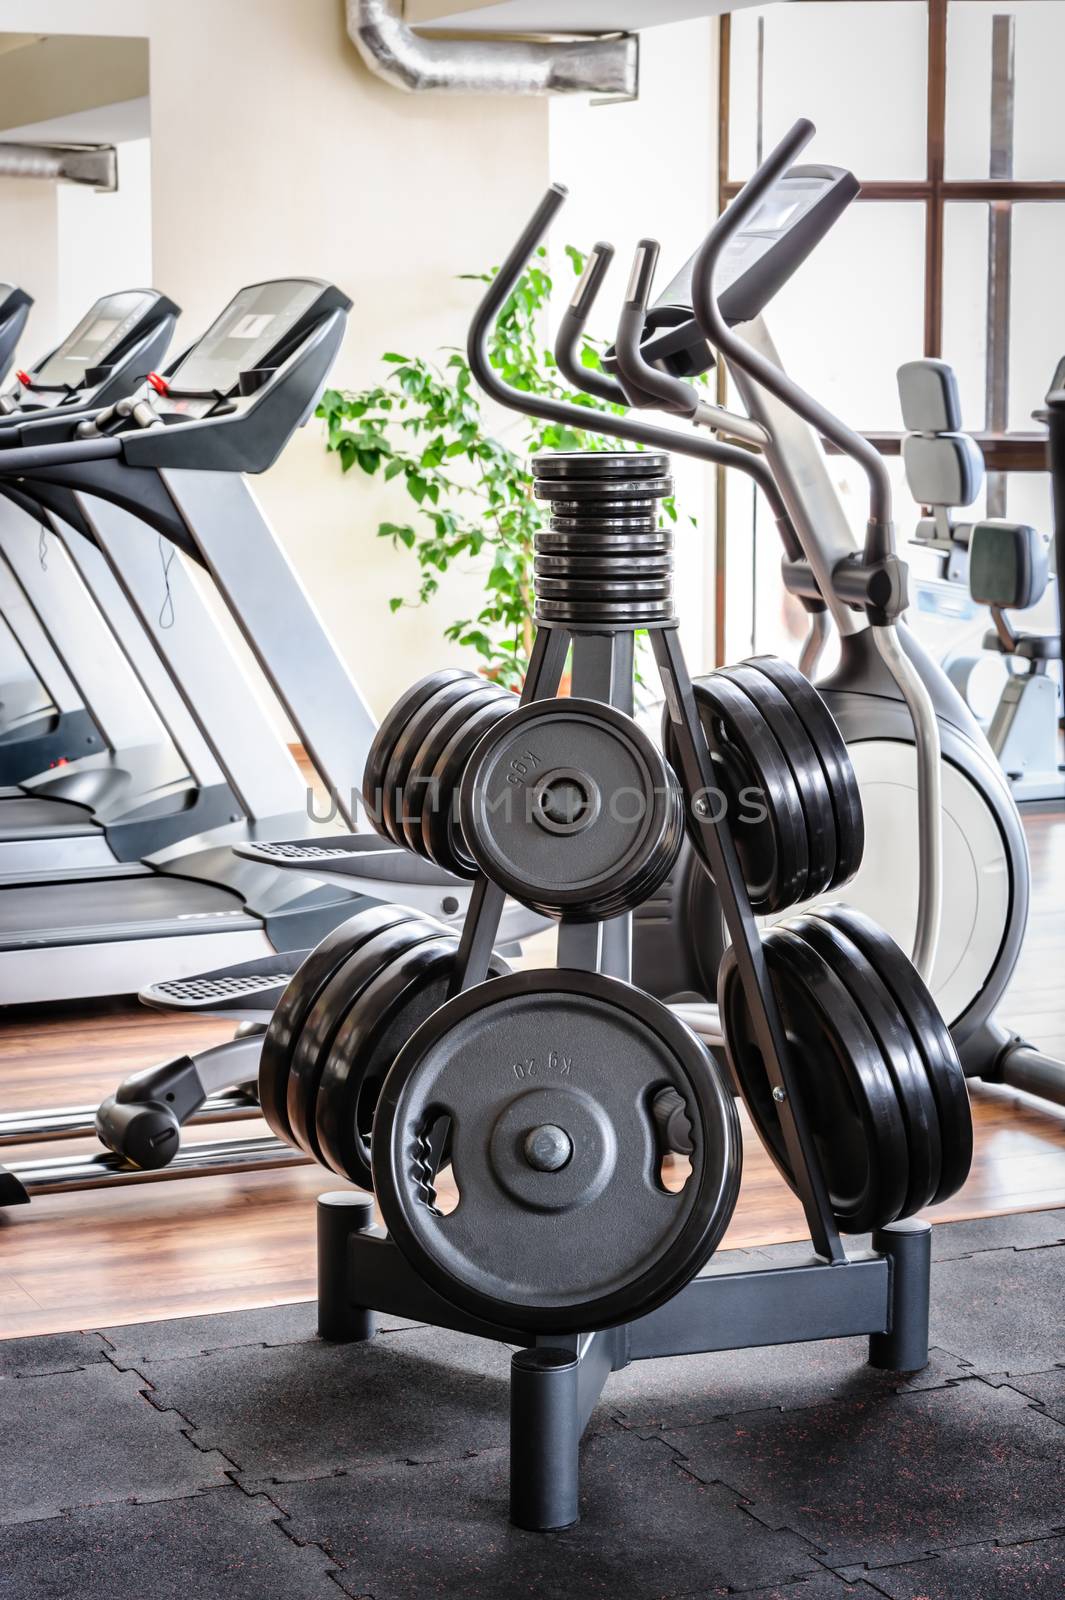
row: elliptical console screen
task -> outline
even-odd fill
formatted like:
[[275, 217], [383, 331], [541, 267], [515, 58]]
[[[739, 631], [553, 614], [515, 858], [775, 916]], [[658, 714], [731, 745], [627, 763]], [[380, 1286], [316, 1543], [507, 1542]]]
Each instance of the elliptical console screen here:
[[147, 291], [129, 291], [104, 297], [97, 301], [68, 337], [34, 374], [34, 387], [78, 387], [84, 383], [85, 370], [106, 365], [110, 354], [116, 350], [157, 297]]
[[305, 280], [281, 280], [248, 287], [240, 291], [182, 362], [170, 379], [171, 392], [191, 394], [227, 394], [236, 388], [240, 373], [255, 369], [322, 293], [322, 284]]

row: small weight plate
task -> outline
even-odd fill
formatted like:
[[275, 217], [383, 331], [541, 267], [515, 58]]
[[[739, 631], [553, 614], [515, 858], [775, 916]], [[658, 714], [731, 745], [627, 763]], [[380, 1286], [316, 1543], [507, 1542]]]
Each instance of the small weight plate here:
[[[634, 478], [610, 480], [609, 495], [612, 500], [626, 502], [646, 515], [662, 499], [674, 493], [674, 483], [672, 477]], [[603, 484], [594, 482], [582, 483], [575, 480], [553, 481], [539, 479], [534, 482], [534, 493], [537, 499], [546, 504], [563, 503], [567, 505], [583, 505], [598, 501], [603, 495]]]
[[575, 602], [551, 598], [536, 602], [536, 614], [539, 619], [593, 628], [598, 622], [617, 625], [628, 623], [637, 627], [669, 622], [674, 617], [672, 599], [651, 602], [595, 603], [584, 601]]
[[902, 949], [878, 924], [862, 913], [845, 906], [817, 907], [816, 917], [840, 929], [875, 967], [918, 1043], [938, 1108], [942, 1159], [941, 1179], [931, 1203], [937, 1203], [958, 1191], [970, 1172], [973, 1150], [972, 1114], [964, 1073], [950, 1030], [920, 974]]
[[624, 514], [627, 510], [626, 501], [613, 502], [574, 502], [572, 513], [556, 502], [553, 506], [549, 528], [538, 532], [535, 537], [538, 542], [552, 533], [578, 535], [586, 534], [592, 537], [624, 537], [628, 540], [651, 537], [659, 532], [657, 516], [654, 512], [638, 515]]
[[383, 832], [380, 822], [380, 800], [382, 796], [385, 772], [394, 744], [411, 716], [427, 698], [446, 683], [476, 675], [460, 669], [442, 669], [419, 680], [401, 695], [389, 711], [378, 728], [370, 747], [363, 775], [362, 793], [365, 809], [379, 832]]
[[534, 575], [545, 578], [595, 578], [628, 580], [671, 577], [673, 570], [673, 561], [670, 555], [643, 556], [630, 554], [619, 557], [587, 554], [575, 555], [536, 556], [534, 563]]
[[397, 951], [411, 947], [419, 932], [425, 940], [439, 936], [442, 925], [425, 919], [403, 921], [378, 933], [357, 948], [330, 975], [307, 1012], [291, 1052], [287, 1085], [287, 1113], [294, 1144], [320, 1161], [315, 1124], [315, 1104], [320, 1077], [330, 1045], [353, 999]]
[[596, 515], [585, 518], [554, 517], [549, 528], [540, 530], [535, 537], [536, 553], [548, 553], [555, 550], [576, 552], [601, 550], [605, 552], [655, 549], [670, 550], [675, 547], [672, 528], [658, 526], [654, 518], [643, 520], [628, 518], [621, 524], [604, 526], [604, 521]]
[[[741, 1149], [736, 1109], [700, 1042], [664, 1007], [631, 985], [592, 973], [563, 970], [512, 974], [460, 994], [431, 1015], [401, 1051], [382, 1086], [373, 1127], [373, 1182], [389, 1234], [419, 1275], [450, 1302], [498, 1326], [559, 1334], [607, 1327], [644, 1314], [676, 1293], [710, 1257], [731, 1217], [739, 1182]], [[667, 1087], [683, 1098], [692, 1139], [691, 1172], [679, 1193], [663, 1186], [652, 1099]], [[445, 1216], [436, 1208], [430, 1152], [448, 1123], [452, 1172], [459, 1194], [458, 1205]]]
[[459, 877], [471, 880], [477, 876], [478, 869], [466, 846], [458, 813], [458, 792], [469, 758], [482, 736], [512, 710], [516, 700], [515, 696], [509, 703], [503, 699], [489, 702], [471, 716], [450, 738], [439, 755], [432, 769], [424, 770], [432, 803], [423, 802], [421, 813], [422, 854], [435, 864]]
[[808, 838], [809, 858], [807, 882], [800, 899], [822, 893], [834, 882], [838, 856], [835, 814], [832, 799], [818, 753], [805, 727], [783, 694], [770, 679], [746, 666], [721, 669], [723, 674], [743, 690], [758, 707], [775, 736], [790, 765], [801, 800]]
[[[898, 1219], [909, 1188], [906, 1131], [895, 1085], [873, 1032], [846, 989], [821, 957], [783, 923], [767, 931], [762, 943], [788, 1043], [791, 1068], [840, 1232], [862, 1233]], [[785, 1181], [796, 1189], [779, 1116], [739, 976], [735, 950], [730, 946], [722, 961], [717, 992], [729, 1064], [762, 1141]]]
[[432, 778], [441, 754], [453, 736], [488, 704], [506, 704], [508, 710], [517, 704], [517, 695], [499, 685], [481, 680], [479, 686], [471, 687], [466, 696], [441, 716], [423, 740], [415, 754], [408, 777], [403, 814], [400, 819], [405, 846], [424, 857], [425, 851], [422, 836], [423, 815], [426, 807], [440, 806], [442, 799], [450, 806], [450, 797], [443, 797], [434, 790]]
[[343, 961], [375, 934], [402, 922], [415, 920], [418, 913], [405, 907], [393, 905], [370, 905], [332, 930], [315, 948], [291, 978], [271, 1016], [261, 1047], [258, 1087], [259, 1098], [263, 1114], [272, 1132], [286, 1143], [296, 1144], [287, 1109], [288, 1076], [292, 1049], [298, 1040], [305, 1018], [322, 988]]
[[387, 836], [400, 846], [405, 844], [402, 822], [411, 767], [420, 745], [439, 719], [456, 703], [465, 701], [471, 692], [471, 686], [466, 678], [452, 679], [426, 698], [411, 715], [393, 744], [382, 784], [381, 817]]
[[[714, 766], [734, 822], [731, 830], [754, 911], [774, 913], [798, 902], [803, 896], [809, 872], [808, 834], [802, 800], [790, 765], [759, 707], [724, 673], [715, 673], [692, 684], [700, 721], [715, 757]], [[663, 742], [672, 765], [679, 767], [676, 726], [663, 708]], [[757, 791], [764, 820], [744, 818], [744, 791]], [[701, 835], [687, 806], [686, 819], [691, 841], [702, 854]]]
[[[460, 941], [449, 932], [399, 951], [354, 998], [330, 1047], [317, 1092], [315, 1118], [317, 1137], [322, 1159], [338, 1174], [364, 1188], [372, 1188], [370, 1139], [374, 1111], [382, 1082], [397, 1055], [419, 1026], [447, 1000]], [[510, 971], [505, 961], [494, 954], [488, 976], [495, 978]]]
[[460, 821], [467, 847], [483, 872], [515, 898], [546, 915], [589, 921], [617, 915], [646, 898], [666, 877], [677, 857], [683, 836], [683, 809], [676, 779], [659, 752], [631, 718], [599, 702], [574, 698], [536, 701], [510, 713], [477, 745], [459, 788]]
[[534, 479], [575, 479], [580, 482], [599, 481], [606, 479], [664, 476], [669, 473], [670, 459], [667, 453], [652, 451], [555, 451], [532, 456], [530, 464]]
[[942, 1153], [938, 1110], [918, 1042], [872, 962], [838, 927], [815, 916], [806, 915], [791, 919], [788, 926], [825, 960], [845, 986], [875, 1035], [895, 1083], [907, 1132], [909, 1185], [901, 1216], [910, 1217], [929, 1204], [939, 1188], [942, 1172]]
[[644, 603], [648, 601], [668, 601], [672, 594], [672, 574], [664, 578], [613, 580], [595, 577], [584, 578], [566, 577], [562, 578], [544, 577], [537, 575], [534, 580], [534, 589], [537, 600], [550, 601], [559, 599], [583, 604], [601, 597], [606, 603]]
[[805, 725], [825, 772], [835, 812], [837, 837], [837, 868], [830, 887], [837, 887], [852, 878], [861, 864], [864, 848], [864, 821], [860, 791], [846, 744], [831, 712], [817, 689], [794, 667], [777, 657], [754, 657], [747, 664], [767, 677], [781, 690]]

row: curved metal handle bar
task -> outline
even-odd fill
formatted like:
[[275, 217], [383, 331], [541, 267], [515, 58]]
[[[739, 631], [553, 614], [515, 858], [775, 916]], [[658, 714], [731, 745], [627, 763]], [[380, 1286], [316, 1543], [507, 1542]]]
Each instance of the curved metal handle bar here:
[[660, 250], [658, 240], [646, 238], [638, 242], [629, 283], [616, 331], [615, 350], [619, 369], [627, 386], [634, 389], [638, 386], [665, 409], [693, 420], [698, 409], [699, 398], [692, 386], [666, 372], [653, 367], [643, 356], [641, 346], [650, 294]]
[[629, 406], [632, 402], [626, 390], [609, 374], [586, 368], [581, 364], [578, 353], [581, 340], [593, 305], [614, 257], [614, 246], [606, 241], [597, 241], [588, 255], [586, 266], [560, 322], [555, 347], [556, 362], [563, 375], [576, 389], [593, 395], [611, 404]]
[[109, 437], [66, 440], [45, 444], [20, 446], [0, 452], [0, 473], [5, 478], [14, 477], [50, 467], [76, 464], [102, 458], [122, 456], [123, 446], [119, 437]]
[[694, 313], [707, 339], [729, 359], [861, 465], [869, 481], [870, 519], [865, 552], [867, 561], [879, 560], [894, 550], [891, 483], [883, 458], [872, 446], [788, 377], [780, 368], [753, 349], [730, 328], [720, 313], [713, 285], [715, 271], [725, 246], [753, 213], [773, 184], [784, 174], [815, 132], [814, 124], [801, 118], [777, 145], [712, 227], [693, 263], [692, 293]]
[[547, 191], [487, 289], [472, 318], [467, 341], [467, 354], [471, 371], [484, 392], [509, 409], [584, 430], [639, 443], [741, 471], [753, 479], [764, 491], [777, 521], [791, 529], [780, 492], [766, 462], [746, 450], [638, 420], [522, 391], [508, 385], [493, 368], [487, 351], [491, 327], [519, 281], [523, 271], [567, 197], [568, 190], [555, 183]]

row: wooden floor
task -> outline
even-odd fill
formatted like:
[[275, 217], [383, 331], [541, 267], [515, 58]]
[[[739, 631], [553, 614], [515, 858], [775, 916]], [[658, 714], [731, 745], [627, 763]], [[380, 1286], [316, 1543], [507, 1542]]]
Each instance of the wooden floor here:
[[[312, 1298], [314, 1294], [314, 1196], [331, 1185], [320, 1168], [57, 1195], [0, 1214], [0, 1337], [99, 1326]], [[125, 1004], [52, 1012], [9, 1010], [0, 1025], [0, 1109], [95, 1103], [132, 1069], [229, 1037], [232, 1025], [165, 1017]], [[1065, 1205], [1065, 1113], [1009, 1092], [976, 1087], [973, 1094], [977, 1133], [976, 1160], [966, 1188], [933, 1214], [936, 1221]], [[1065, 817], [1047, 816], [1027, 820], [1033, 867], [1034, 902], [1028, 940], [1002, 1018], [1044, 1048], [1065, 1058]], [[752, 1245], [805, 1237], [801, 1211], [774, 1171], [747, 1126], [742, 1195], [725, 1244]], [[11, 1162], [80, 1148], [55, 1145], [9, 1152]], [[198, 1136], [215, 1139], [226, 1130], [207, 1128]], [[246, 1136], [261, 1125], [244, 1123], [237, 1131]]]

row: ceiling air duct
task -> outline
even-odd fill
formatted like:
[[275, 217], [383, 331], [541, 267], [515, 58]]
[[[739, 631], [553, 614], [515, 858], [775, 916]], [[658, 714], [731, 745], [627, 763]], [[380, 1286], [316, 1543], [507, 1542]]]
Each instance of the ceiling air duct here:
[[0, 142], [0, 177], [9, 177], [67, 181], [91, 186], [99, 191], [112, 192], [118, 188], [116, 151], [113, 145], [41, 144]]
[[465, 40], [430, 39], [417, 34], [397, 15], [397, 0], [346, 0], [348, 34], [369, 69], [394, 87], [410, 92], [441, 91], [470, 94], [537, 95], [560, 93], [586, 93], [620, 99], [635, 99], [638, 87], [638, 36], [629, 34], [540, 42], [519, 39]]

